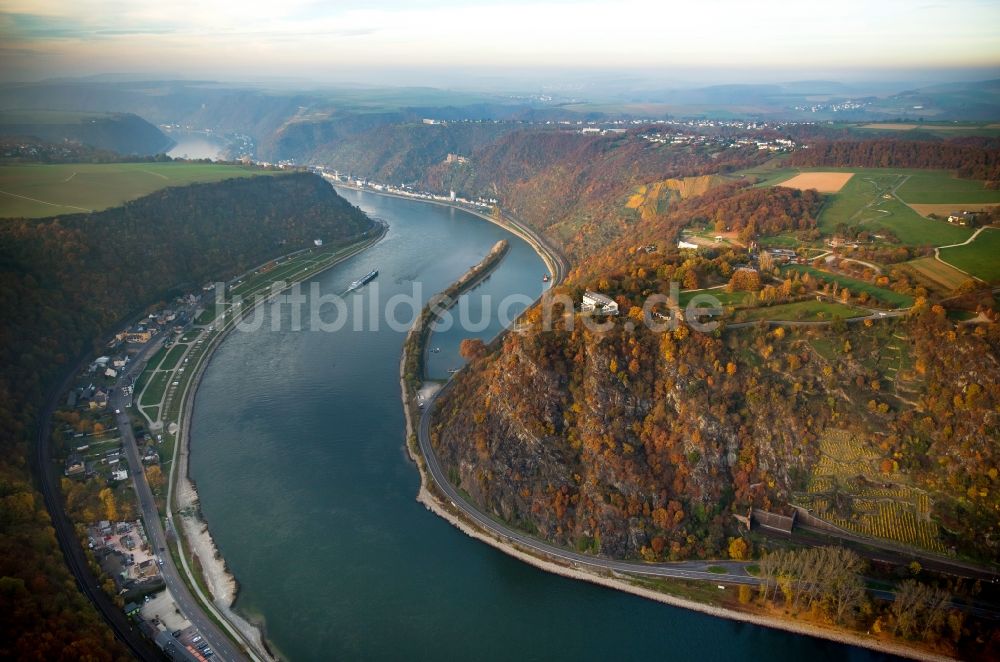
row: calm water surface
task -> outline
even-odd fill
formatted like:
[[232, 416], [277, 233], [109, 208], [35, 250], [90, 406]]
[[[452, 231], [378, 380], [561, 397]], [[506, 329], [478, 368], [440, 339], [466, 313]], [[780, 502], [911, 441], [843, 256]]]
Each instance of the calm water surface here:
[[[233, 334], [220, 346], [198, 392], [194, 416], [191, 472], [199, 487], [203, 510], [219, 547], [241, 585], [238, 609], [266, 622], [267, 635], [285, 658], [295, 660], [616, 659], [721, 660], [871, 660], [873, 656], [861, 650], [705, 616], [540, 572], [466, 536], [415, 502], [419, 475], [405, 453], [397, 367], [403, 335], [382, 324], [378, 330], [353, 331], [350, 323], [338, 333], [273, 330], [268, 322], [259, 331]], [[359, 293], [365, 317], [375, 296], [383, 302], [421, 282], [423, 300], [446, 287], [485, 255], [497, 240], [507, 237], [513, 248], [492, 276], [471, 295], [490, 294], [495, 307], [506, 294], [540, 295], [545, 266], [524, 242], [492, 224], [457, 210], [344, 190], [342, 194], [369, 213], [387, 220], [392, 228], [380, 244], [315, 278], [323, 293], [341, 293], [350, 281], [378, 267], [379, 278]], [[493, 337], [494, 325], [474, 334], [454, 330], [435, 334], [431, 343], [442, 351], [428, 356], [432, 375], [442, 376], [461, 363], [456, 346], [466, 336]]]
[[192, 159], [208, 159], [217, 160], [221, 157], [225, 146], [223, 141], [201, 133], [192, 133], [180, 131], [172, 131], [167, 134], [177, 143], [168, 153], [170, 157]]

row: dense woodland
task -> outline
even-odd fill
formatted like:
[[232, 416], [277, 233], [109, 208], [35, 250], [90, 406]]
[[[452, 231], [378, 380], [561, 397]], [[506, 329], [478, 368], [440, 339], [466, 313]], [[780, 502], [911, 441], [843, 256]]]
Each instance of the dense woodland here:
[[78, 591], [62, 560], [40, 493], [30, 483], [28, 461], [37, 414], [49, 389], [84, 355], [99, 348], [98, 340], [149, 306], [214, 279], [225, 279], [277, 255], [310, 245], [314, 238], [323, 238], [328, 244], [353, 238], [371, 228], [371, 221], [314, 175], [294, 174], [285, 176], [248, 178], [168, 189], [103, 212], [33, 220], [6, 219], [0, 226], [0, 343], [0, 448], [0, 611], [5, 615], [0, 630], [0, 657], [34, 659], [112, 659], [123, 655], [107, 629]]
[[818, 141], [809, 145], [809, 149], [795, 151], [789, 158], [789, 165], [804, 167], [826, 166], [835, 167], [906, 168], [930, 168], [955, 170], [960, 177], [985, 181], [988, 188], [997, 188], [1000, 184], [1000, 145], [996, 139], [968, 138], [934, 142], [884, 139], [859, 141]]

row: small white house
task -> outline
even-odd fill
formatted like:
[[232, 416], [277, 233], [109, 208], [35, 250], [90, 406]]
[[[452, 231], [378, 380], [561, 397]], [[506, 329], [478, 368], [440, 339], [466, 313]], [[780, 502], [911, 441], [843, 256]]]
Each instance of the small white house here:
[[314, 242], [313, 242], [316, 247], [320, 247], [323, 246], [323, 240], [321, 239], [315, 239]]
[[697, 249], [698, 245], [694, 243], [683, 240], [679, 240], [677, 245], [679, 249]]
[[128, 473], [126, 469], [122, 469], [120, 470], [116, 470], [112, 472], [112, 479], [118, 481], [123, 481], [128, 479]]
[[104, 373], [105, 376], [111, 378], [116, 378], [117, 376], [117, 372], [115, 369], [111, 368], [107, 368]]
[[582, 297], [581, 310], [585, 312], [591, 312], [608, 315], [617, 315], [619, 311], [617, 302], [605, 295], [587, 290]]

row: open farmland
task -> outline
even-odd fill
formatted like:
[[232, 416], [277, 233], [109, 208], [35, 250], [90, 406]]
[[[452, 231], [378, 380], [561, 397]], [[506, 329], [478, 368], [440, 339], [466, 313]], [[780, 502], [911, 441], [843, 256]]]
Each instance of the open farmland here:
[[989, 228], [984, 230], [970, 243], [966, 245], [940, 249], [941, 259], [974, 276], [988, 282], [1000, 282], [1000, 229]]
[[832, 195], [820, 214], [819, 227], [824, 233], [833, 234], [840, 225], [851, 227], [858, 226], [873, 232], [883, 229], [891, 231], [903, 243], [913, 245], [940, 245], [962, 242], [972, 234], [968, 229], [924, 218], [908, 206], [896, 196], [897, 191], [907, 180], [910, 173], [890, 170], [874, 169], [857, 172], [838, 193]]
[[119, 205], [170, 186], [177, 186], [271, 173], [275, 172], [244, 166], [179, 162], [162, 163], [62, 164], [25, 164], [0, 166], [0, 217], [9, 218], [15, 217], [36, 218], [100, 210]]
[[919, 214], [926, 217], [932, 214], [941, 217], [946, 217], [955, 211], [965, 211], [970, 212], [985, 211], [993, 207], [1000, 206], [1000, 202], [992, 203], [979, 203], [965, 204], [943, 203], [929, 203], [925, 204], [917, 203], [913, 203], [908, 205]]
[[[820, 230], [827, 235], [835, 234], [840, 226], [862, 228], [876, 233], [882, 230], [890, 230], [903, 244], [937, 246], [962, 242], [973, 234], [969, 229], [925, 218], [928, 214], [945, 215], [957, 209], [979, 209], [1000, 203], [1000, 191], [987, 189], [981, 181], [958, 179], [952, 172], [943, 170], [836, 168], [814, 169], [774, 169], [764, 172], [746, 171], [742, 174], [764, 177], [763, 184], [815, 189], [829, 194], [818, 219]], [[834, 188], [839, 180], [840, 188]]]
[[969, 279], [967, 275], [955, 268], [932, 257], [924, 257], [905, 263], [921, 278], [929, 281], [934, 285], [946, 292], [950, 292]]
[[982, 181], [956, 178], [952, 173], [945, 171], [930, 171], [913, 173], [912, 171], [906, 174], [906, 178], [900, 185], [896, 193], [906, 204], [950, 204], [958, 206], [991, 203], [1000, 203], [1000, 190], [987, 189]]
[[800, 190], [815, 189], [822, 193], [832, 193], [840, 191], [855, 174], [848, 172], [803, 172], [777, 184], [781, 186]]

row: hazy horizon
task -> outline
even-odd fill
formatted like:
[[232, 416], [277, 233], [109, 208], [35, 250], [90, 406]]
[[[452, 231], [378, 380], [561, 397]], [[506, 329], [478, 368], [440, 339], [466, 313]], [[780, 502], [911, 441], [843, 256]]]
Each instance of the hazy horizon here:
[[789, 7], [775, 0], [748, 5], [727, 0], [671, 8], [644, 0], [628, 0], [618, 4], [524, 1], [384, 0], [359, 7], [348, 3], [322, 4], [309, 0], [289, 0], [283, 3], [218, 1], [159, 3], [90, 0], [72, 3], [57, 0], [0, 0], [0, 80], [24, 82], [125, 71], [138, 78], [211, 80], [260, 83], [297, 82], [303, 85], [409, 85], [506, 90], [563, 86], [570, 95], [573, 85], [591, 85], [603, 78], [603, 88], [655, 85], [658, 89], [701, 85], [826, 80], [865, 85], [880, 81], [907, 84], [981, 80], [1000, 76], [1000, 4], [975, 0], [915, 5], [894, 0], [872, 6], [853, 0], [836, 3], [801, 2]]

